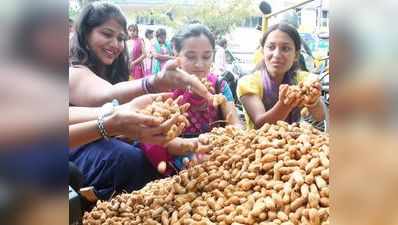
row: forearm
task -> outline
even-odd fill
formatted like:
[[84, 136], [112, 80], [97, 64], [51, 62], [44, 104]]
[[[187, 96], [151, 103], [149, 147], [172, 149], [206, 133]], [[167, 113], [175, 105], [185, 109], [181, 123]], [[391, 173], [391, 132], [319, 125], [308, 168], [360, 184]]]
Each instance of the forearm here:
[[82, 145], [92, 142], [101, 138], [103, 138], [102, 137], [98, 130], [96, 120], [91, 120], [93, 121], [89, 121], [81, 123], [70, 125], [69, 126], [69, 147], [71, 148], [75, 148]]
[[153, 55], [155, 59], [157, 59], [161, 61], [165, 61], [170, 59], [174, 57], [172, 57], [168, 55], [156, 54], [154, 55]]
[[110, 98], [103, 99], [103, 100], [100, 105], [105, 104], [105, 103], [114, 100], [112, 99], [117, 99], [121, 105], [122, 104], [128, 102], [137, 97], [145, 94], [145, 92], [142, 87], [142, 81], [140, 78], [139, 80], [135, 80], [118, 83], [114, 85], [110, 88], [109, 93]]
[[227, 102], [227, 103], [222, 105], [221, 107], [224, 119], [226, 120], [228, 125], [231, 125], [239, 127], [243, 127], [243, 125], [239, 119], [239, 116], [235, 107], [233, 103], [231, 102]]
[[99, 108], [79, 107], [69, 107], [69, 119], [68, 124], [70, 125], [85, 122], [93, 120], [96, 120], [99, 112]]
[[132, 61], [132, 64], [136, 64], [140, 63], [146, 58], [146, 54], [142, 54], [141, 56], [136, 59]]
[[284, 105], [283, 104], [282, 102], [278, 101], [272, 108], [264, 113], [259, 115], [254, 118], [253, 119], [256, 129], [260, 128], [266, 123], [275, 124], [277, 121], [286, 119], [291, 110], [289, 110], [288, 106]]

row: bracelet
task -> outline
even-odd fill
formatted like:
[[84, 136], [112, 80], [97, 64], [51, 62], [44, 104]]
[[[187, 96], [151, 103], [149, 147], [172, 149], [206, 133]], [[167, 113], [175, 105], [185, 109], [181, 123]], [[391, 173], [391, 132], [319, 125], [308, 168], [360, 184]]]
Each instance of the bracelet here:
[[149, 82], [151, 81], [149, 81], [150, 77], [145, 77], [143, 80], [142, 84], [143, 86], [143, 90], [144, 90], [146, 94], [153, 93], [155, 93], [153, 85]]
[[146, 94], [149, 94], [148, 85], [147, 86], [148, 80], [147, 82], [148, 78], [149, 77], [144, 77], [141, 82], [142, 89], [143, 89]]
[[100, 116], [97, 121], [97, 126], [101, 135], [105, 140], [109, 141], [110, 138], [105, 128], [104, 123], [104, 117], [102, 116]]

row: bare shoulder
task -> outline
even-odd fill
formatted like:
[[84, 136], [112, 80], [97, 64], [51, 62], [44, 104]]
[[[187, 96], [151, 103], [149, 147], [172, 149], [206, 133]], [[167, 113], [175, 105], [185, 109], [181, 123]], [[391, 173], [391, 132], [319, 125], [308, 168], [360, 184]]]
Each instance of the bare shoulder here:
[[81, 80], [87, 78], [91, 76], [95, 76], [94, 72], [89, 69], [88, 67], [84, 66], [70, 66], [69, 69], [69, 80], [70, 84]]

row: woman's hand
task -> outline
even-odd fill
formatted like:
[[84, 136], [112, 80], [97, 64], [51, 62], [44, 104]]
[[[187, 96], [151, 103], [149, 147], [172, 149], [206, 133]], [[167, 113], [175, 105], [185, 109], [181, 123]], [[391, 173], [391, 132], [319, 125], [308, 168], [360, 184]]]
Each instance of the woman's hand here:
[[190, 153], [194, 152], [195, 149], [197, 145], [197, 138], [175, 138], [166, 145], [168, 152], [173, 155], [186, 155]]
[[117, 107], [116, 112], [110, 117], [105, 120], [105, 126], [110, 136], [120, 135], [130, 139], [137, 139], [144, 143], [158, 144], [163, 145], [167, 143], [167, 139], [164, 135], [177, 120], [177, 116], [175, 116], [166, 121], [162, 122], [160, 118], [142, 114], [136, 111], [144, 108], [153, 102], [158, 96], [162, 96], [162, 98], [166, 98], [171, 97], [171, 93], [164, 93], [160, 94], [154, 94], [144, 95], [136, 98], [130, 102]]
[[289, 111], [301, 104], [301, 99], [299, 95], [288, 95], [288, 86], [287, 84], [283, 84], [279, 86], [279, 102], [283, 105], [287, 107], [288, 107]]
[[211, 101], [211, 95], [206, 88], [200, 81], [196, 76], [183, 73], [176, 70], [178, 66], [177, 60], [169, 60], [165, 65], [163, 69], [154, 79], [153, 84], [156, 90], [161, 92], [164, 91], [170, 91], [171, 89], [175, 89], [179, 88], [184, 89], [188, 88], [198, 95], [203, 97]]

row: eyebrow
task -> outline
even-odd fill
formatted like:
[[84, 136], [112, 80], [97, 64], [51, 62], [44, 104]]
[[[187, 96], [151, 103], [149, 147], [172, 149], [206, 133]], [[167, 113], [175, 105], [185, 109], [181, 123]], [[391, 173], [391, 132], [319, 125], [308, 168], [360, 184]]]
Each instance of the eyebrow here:
[[[105, 30], [107, 30], [113, 33], [118, 33], [112, 29], [113, 28], [107, 27], [102, 28]], [[120, 35], [127, 36], [127, 34], [123, 31], [119, 33], [122, 34]]]
[[[288, 42], [283, 42], [279, 44], [289, 45], [292, 45], [292, 43]], [[276, 42], [266, 42], [266, 44], [276, 44]]]
[[[191, 51], [187, 51], [186, 54], [191, 54], [192, 53], [193, 54], [198, 52], [194, 51], [190, 50]], [[203, 53], [211, 53], [214, 51], [206, 51]]]

